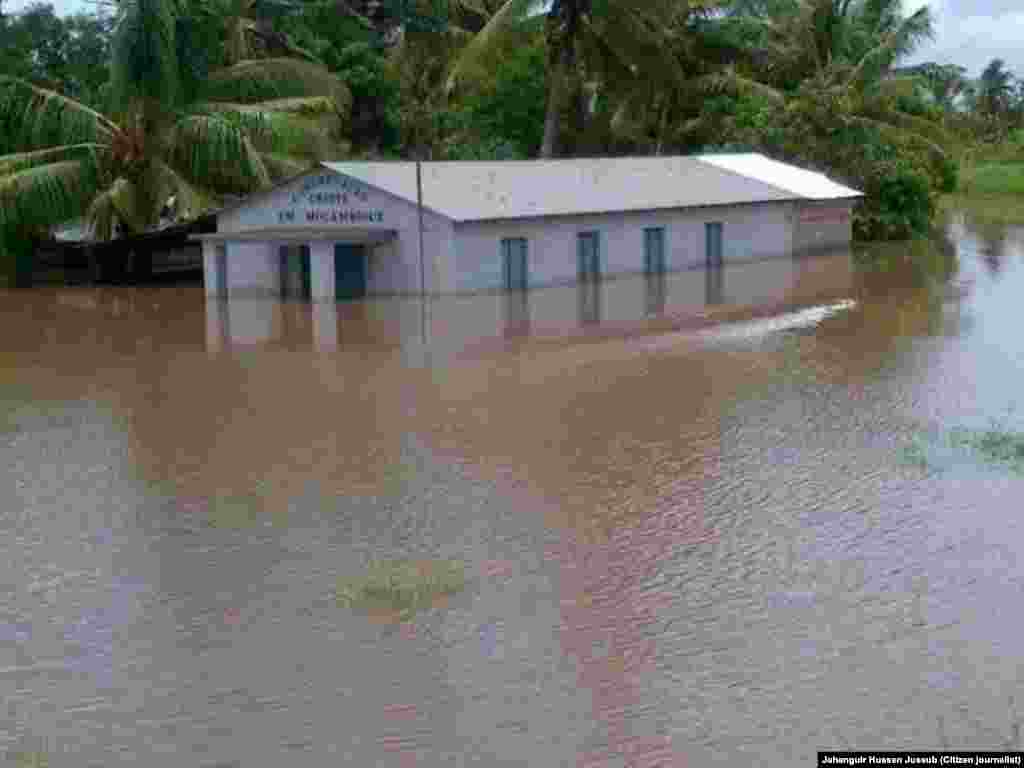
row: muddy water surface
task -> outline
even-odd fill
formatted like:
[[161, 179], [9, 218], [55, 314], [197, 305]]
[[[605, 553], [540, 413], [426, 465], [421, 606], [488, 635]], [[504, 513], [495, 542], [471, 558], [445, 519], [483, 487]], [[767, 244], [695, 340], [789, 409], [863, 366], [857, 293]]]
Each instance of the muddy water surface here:
[[[1000, 748], [1013, 740], [1022, 691], [1019, 605], [1024, 534], [1018, 521], [1024, 481], [1001, 469], [966, 463], [920, 469], [901, 460], [908, 439], [955, 426], [1022, 425], [1014, 406], [1024, 380], [1024, 347], [1017, 320], [1024, 283], [1024, 229], [955, 215], [942, 239], [914, 247], [919, 269], [906, 266], [907, 245], [883, 250], [884, 269], [856, 269], [849, 254], [557, 289], [509, 297], [382, 299], [326, 307], [265, 301], [206, 302], [198, 286], [133, 289], [43, 289], [0, 295], [0, 692], [0, 753], [48, 753], [51, 766], [573, 765], [600, 766], [809, 765], [819, 747]], [[372, 559], [462, 560], [466, 588], [401, 622], [359, 612], [336, 602], [338, 579], [358, 579]]]

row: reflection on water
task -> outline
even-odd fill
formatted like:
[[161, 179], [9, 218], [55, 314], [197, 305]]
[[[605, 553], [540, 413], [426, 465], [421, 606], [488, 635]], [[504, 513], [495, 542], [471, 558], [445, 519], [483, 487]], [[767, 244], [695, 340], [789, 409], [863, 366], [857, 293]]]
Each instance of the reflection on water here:
[[597, 324], [601, 323], [601, 314], [602, 284], [598, 281], [581, 281], [577, 286], [579, 322], [580, 326]]
[[723, 303], [724, 297], [724, 269], [720, 267], [705, 270], [706, 292], [706, 303], [709, 305], [715, 305]]
[[[987, 263], [976, 219], [960, 215], [936, 243], [874, 248], [875, 269], [855, 269], [849, 255], [763, 262], [488, 296], [374, 299], [336, 304], [252, 300], [206, 301], [198, 287], [56, 290], [6, 294], [0, 302], [0, 529], [0, 670], [8, 707], [0, 718], [0, 752], [51, 750], [50, 765], [443, 765], [447, 762], [582, 766], [751, 764], [778, 766], [808, 763], [818, 749], [849, 745], [992, 747], [1013, 734], [1007, 702], [1022, 695], [1019, 637], [1020, 478], [978, 467], [935, 474], [900, 463], [904, 441], [928, 428], [985, 427], [990, 416], [1005, 417], [1022, 384], [1016, 316], [1024, 286], [1023, 233], [1006, 224], [998, 271]], [[466, 564], [466, 589], [394, 628], [337, 605], [338, 580], [358, 580], [372, 561], [459, 560]]]
[[647, 316], [660, 316], [664, 314], [667, 300], [667, 277], [665, 273], [656, 271], [645, 275], [646, 311]]
[[506, 337], [514, 338], [529, 334], [530, 327], [530, 295], [528, 291], [521, 290], [507, 292], [503, 297], [505, 312], [505, 333]]
[[[399, 349], [429, 345], [436, 352], [454, 351], [480, 340], [569, 334], [597, 326], [644, 328], [650, 318], [687, 315], [707, 307], [739, 307], [789, 303], [801, 304], [848, 297], [854, 286], [849, 256], [844, 254], [797, 261], [778, 259], [714, 269], [632, 276], [509, 293], [437, 298], [381, 298], [349, 303], [313, 303], [252, 299], [212, 300], [206, 308], [207, 346], [210, 351], [272, 343], [332, 350], [352, 344]], [[575, 302], [575, 317], [565, 312]]]

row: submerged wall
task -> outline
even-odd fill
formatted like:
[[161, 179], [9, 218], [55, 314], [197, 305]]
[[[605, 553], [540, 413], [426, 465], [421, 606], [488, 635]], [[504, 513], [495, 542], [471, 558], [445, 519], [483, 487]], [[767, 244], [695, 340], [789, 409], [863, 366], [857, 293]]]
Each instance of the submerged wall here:
[[577, 236], [581, 231], [600, 231], [601, 268], [604, 274], [638, 273], [644, 271], [644, 228], [665, 227], [666, 270], [675, 271], [704, 266], [706, 262], [706, 223], [719, 222], [723, 223], [723, 262], [736, 263], [790, 254], [792, 245], [792, 203], [765, 203], [755, 205], [714, 207], [694, 209], [538, 218], [455, 224], [454, 272], [447, 284], [450, 291], [467, 292], [502, 289], [503, 285], [502, 238], [522, 237], [528, 240], [528, 278], [531, 287], [573, 282], [577, 279]]
[[808, 201], [794, 204], [794, 236], [793, 241], [794, 253], [799, 255], [837, 250], [849, 247], [852, 236], [852, 211], [856, 201], [831, 201], [819, 202]]

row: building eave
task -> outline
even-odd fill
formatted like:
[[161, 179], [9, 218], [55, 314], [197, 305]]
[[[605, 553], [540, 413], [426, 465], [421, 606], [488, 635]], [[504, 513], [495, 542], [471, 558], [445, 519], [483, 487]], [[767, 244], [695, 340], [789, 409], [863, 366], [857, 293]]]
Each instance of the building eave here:
[[218, 232], [190, 236], [191, 240], [215, 243], [249, 241], [268, 241], [294, 243], [300, 243], [312, 241], [329, 241], [368, 244], [377, 244], [391, 241], [397, 237], [397, 230], [387, 229], [332, 228], [324, 229], [295, 229], [264, 228], [233, 232]]

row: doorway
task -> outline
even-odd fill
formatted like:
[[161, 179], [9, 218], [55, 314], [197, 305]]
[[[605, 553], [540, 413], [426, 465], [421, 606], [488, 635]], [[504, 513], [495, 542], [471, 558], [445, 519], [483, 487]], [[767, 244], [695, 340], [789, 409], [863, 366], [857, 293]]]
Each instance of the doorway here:
[[335, 276], [336, 298], [344, 301], [358, 299], [365, 297], [367, 293], [367, 257], [365, 245], [340, 243], [335, 245]]
[[705, 224], [706, 242], [706, 264], [708, 269], [714, 269], [721, 268], [723, 264], [723, 224], [720, 222], [710, 222]]
[[529, 280], [528, 273], [527, 239], [523, 238], [508, 238], [502, 240], [503, 273], [504, 271], [503, 283], [506, 291], [521, 291], [527, 289]]
[[579, 232], [577, 238], [578, 281], [583, 282], [591, 282], [599, 280], [601, 276], [601, 266], [599, 234], [595, 231]]
[[311, 275], [310, 252], [308, 245], [282, 246], [279, 252], [281, 283], [281, 297], [287, 299], [309, 300], [311, 293]]
[[224, 298], [228, 297], [228, 280], [226, 245], [222, 244], [217, 244], [215, 248], [215, 257], [216, 291], [218, 297]]

